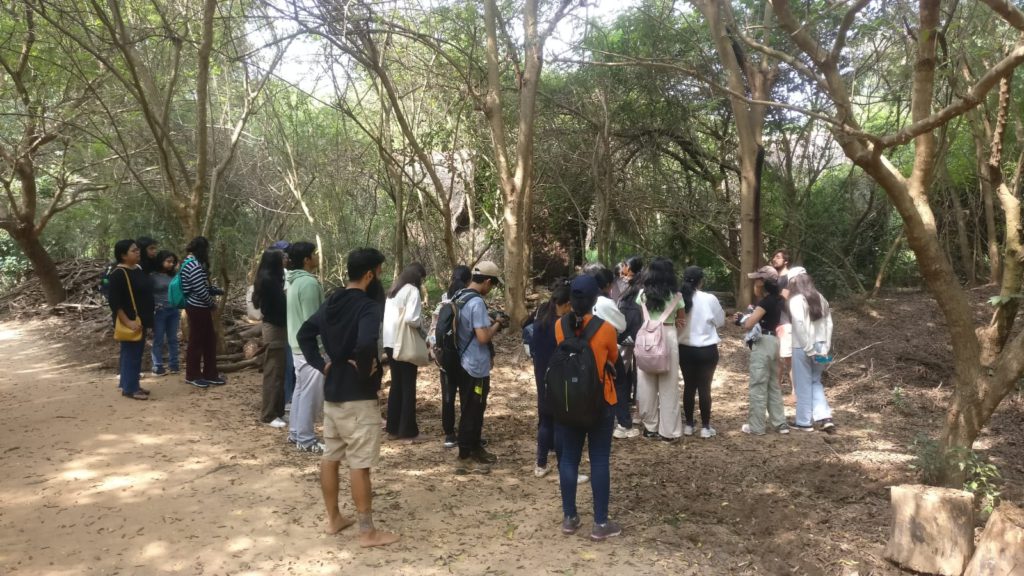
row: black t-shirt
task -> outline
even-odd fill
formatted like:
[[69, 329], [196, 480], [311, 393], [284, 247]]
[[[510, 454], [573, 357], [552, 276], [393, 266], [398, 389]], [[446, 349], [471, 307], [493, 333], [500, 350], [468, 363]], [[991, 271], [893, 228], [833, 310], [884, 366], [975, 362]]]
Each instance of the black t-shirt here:
[[756, 305], [765, 310], [765, 314], [761, 319], [759, 323], [763, 332], [774, 332], [780, 322], [780, 316], [784, 306], [784, 302], [781, 296], [768, 294]]
[[[154, 323], [154, 299], [151, 281], [149, 276], [139, 268], [129, 270], [125, 268], [115, 267], [108, 276], [110, 282], [109, 305], [114, 318], [117, 314], [118, 309], [124, 310], [128, 319], [136, 319], [135, 309], [137, 309], [140, 321], [145, 328], [152, 328]], [[130, 283], [131, 292], [129, 288], [128, 278], [130, 278]], [[134, 296], [134, 307], [132, 301], [132, 296]]]

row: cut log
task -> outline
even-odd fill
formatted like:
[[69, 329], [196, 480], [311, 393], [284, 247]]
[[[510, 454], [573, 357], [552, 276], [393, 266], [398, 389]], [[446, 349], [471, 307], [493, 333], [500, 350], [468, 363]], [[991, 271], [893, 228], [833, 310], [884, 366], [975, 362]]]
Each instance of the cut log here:
[[921, 572], [955, 576], [962, 574], [973, 552], [974, 498], [970, 493], [960, 490], [919, 485], [903, 485], [891, 487], [892, 524], [885, 556], [904, 567]]
[[975, 553], [964, 576], [1012, 576], [1024, 574], [1024, 510], [1012, 504], [1004, 502], [995, 511], [990, 518], [984, 530]]
[[263, 344], [258, 340], [247, 340], [242, 347], [244, 357], [247, 359], [258, 357], [263, 351]]

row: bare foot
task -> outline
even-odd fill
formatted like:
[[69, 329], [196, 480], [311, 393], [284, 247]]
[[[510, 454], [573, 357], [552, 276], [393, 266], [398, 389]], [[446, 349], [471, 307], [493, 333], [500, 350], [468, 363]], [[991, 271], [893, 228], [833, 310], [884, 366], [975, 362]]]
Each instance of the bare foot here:
[[339, 515], [333, 519], [329, 518], [325, 530], [326, 534], [336, 534], [355, 523], [353, 519], [348, 518], [341, 515]]
[[365, 547], [374, 547], [385, 546], [397, 542], [401, 537], [397, 534], [374, 529], [360, 534], [359, 539], [360, 546]]

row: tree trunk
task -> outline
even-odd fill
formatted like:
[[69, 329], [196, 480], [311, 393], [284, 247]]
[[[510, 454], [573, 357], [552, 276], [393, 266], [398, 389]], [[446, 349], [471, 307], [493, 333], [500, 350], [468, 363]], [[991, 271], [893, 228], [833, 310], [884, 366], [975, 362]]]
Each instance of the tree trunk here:
[[943, 179], [950, 197], [954, 213], [954, 220], [956, 224], [957, 249], [967, 285], [976, 285], [976, 280], [973, 264], [974, 260], [967, 227], [968, 215], [964, 209], [958, 191], [951, 185], [948, 178]]
[[33, 273], [39, 278], [47, 304], [52, 306], [63, 302], [66, 298], [66, 291], [63, 286], [57, 270], [56, 264], [40, 241], [38, 235], [32, 230], [7, 230], [19, 247], [32, 264]]

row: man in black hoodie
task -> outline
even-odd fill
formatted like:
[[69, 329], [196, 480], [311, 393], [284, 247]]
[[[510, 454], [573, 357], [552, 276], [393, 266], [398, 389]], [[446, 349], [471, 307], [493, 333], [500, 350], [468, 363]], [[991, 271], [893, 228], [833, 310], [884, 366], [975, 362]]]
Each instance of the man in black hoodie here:
[[[338, 503], [340, 460], [344, 457], [349, 465], [351, 490], [358, 517], [360, 546], [366, 547], [386, 545], [398, 541], [399, 535], [375, 529], [372, 518], [372, 495], [370, 469], [377, 465], [381, 440], [381, 421], [378, 400], [382, 374], [377, 342], [383, 318], [383, 304], [371, 296], [383, 293], [379, 280], [385, 256], [374, 248], [363, 248], [350, 251], [347, 260], [348, 282], [344, 289], [334, 291], [314, 315], [304, 322], [296, 337], [307, 363], [324, 374], [324, 437], [326, 446], [321, 463], [321, 485], [328, 518], [326, 532], [333, 535], [353, 524], [353, 520], [342, 516]], [[318, 335], [329, 358], [326, 362], [320, 352], [317, 341]]]

